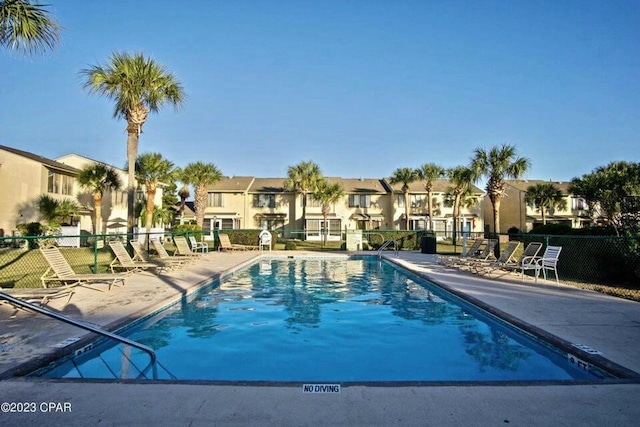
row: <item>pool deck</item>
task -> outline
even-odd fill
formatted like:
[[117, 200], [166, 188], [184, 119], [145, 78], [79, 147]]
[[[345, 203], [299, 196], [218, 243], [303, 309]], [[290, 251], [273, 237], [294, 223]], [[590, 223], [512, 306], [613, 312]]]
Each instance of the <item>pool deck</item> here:
[[[0, 412], [0, 426], [47, 425], [83, 426], [90, 425], [275, 425], [279, 426], [326, 425], [381, 425], [534, 425], [636, 425], [640, 415], [640, 380], [592, 384], [518, 384], [514, 385], [454, 384], [387, 386], [343, 386], [339, 394], [303, 394], [301, 385], [217, 385], [193, 383], [172, 384], [88, 381], [70, 381], [14, 377], [13, 373], [38, 364], [62, 352], [61, 343], [77, 340], [76, 345], [90, 338], [83, 331], [37, 314], [14, 310], [9, 304], [0, 304], [0, 379], [0, 402], [35, 402], [36, 413], [8, 413]], [[601, 352], [603, 357], [631, 371], [640, 372], [640, 304], [549, 282], [534, 283], [530, 278], [522, 282], [518, 276], [485, 278], [435, 264], [433, 256], [412, 252], [400, 252], [398, 256], [384, 254], [393, 261], [485, 306], [568, 343], [583, 344]], [[128, 279], [126, 286], [102, 293], [92, 289], [78, 288], [71, 301], [60, 313], [111, 329], [180, 298], [213, 278], [251, 262], [258, 252], [212, 253], [190, 267], [168, 274], [137, 274]], [[58, 300], [50, 302], [49, 309], [58, 310], [64, 302]], [[303, 255], [299, 252], [272, 252], [273, 255]]]

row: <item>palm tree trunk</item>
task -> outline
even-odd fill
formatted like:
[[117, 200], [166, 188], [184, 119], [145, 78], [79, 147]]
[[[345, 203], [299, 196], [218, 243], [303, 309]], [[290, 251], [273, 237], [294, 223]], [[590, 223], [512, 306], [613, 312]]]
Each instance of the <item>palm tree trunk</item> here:
[[405, 210], [405, 214], [406, 220], [405, 229], [409, 231], [409, 226], [410, 222], [409, 215], [410, 211], [409, 204], [409, 196], [408, 191], [404, 191]]
[[203, 228], [204, 212], [206, 206], [207, 190], [203, 187], [199, 186], [195, 188], [195, 197], [196, 219], [196, 223], [198, 227]]
[[129, 123], [128, 128], [127, 148], [128, 170], [128, 175], [127, 192], [128, 196], [127, 203], [127, 233], [132, 236], [135, 223], [135, 194], [136, 190], [135, 179], [135, 163], [137, 156], [138, 149], [139, 127], [133, 123]]
[[546, 221], [545, 208], [543, 205], [541, 208], [541, 214], [543, 225], [546, 225]]
[[148, 188], [147, 191], [146, 221], [146, 229], [147, 235], [150, 233], [152, 225], [153, 218], [153, 214], [155, 206], [154, 201], [156, 192], [156, 188], [155, 187], [151, 188]]
[[501, 197], [500, 195], [496, 195], [494, 196], [493, 205], [494, 227], [494, 233], [497, 233], [496, 234], [500, 233], [500, 215], [499, 210], [500, 212]]
[[101, 212], [102, 196], [98, 193], [94, 193], [93, 197], [94, 199], [94, 212], [95, 216], [94, 223], [94, 234], [104, 233], [102, 225], [102, 216]]
[[306, 228], [307, 230], [306, 223], [306, 214], [307, 196], [306, 192], [302, 192], [302, 232], [303, 230], [302, 240], [306, 240], [307, 236], [306, 235]]
[[429, 218], [429, 230], [433, 232], [433, 219], [432, 221], [433, 213], [432, 198], [432, 194], [431, 190], [428, 190], [427, 195], [428, 198], [427, 203]]

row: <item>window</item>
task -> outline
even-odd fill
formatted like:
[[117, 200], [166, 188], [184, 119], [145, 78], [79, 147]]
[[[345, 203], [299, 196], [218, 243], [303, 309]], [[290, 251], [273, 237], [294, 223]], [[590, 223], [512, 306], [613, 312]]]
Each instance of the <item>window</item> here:
[[410, 203], [412, 208], [418, 208], [423, 206], [423, 205], [426, 201], [426, 195], [416, 194], [412, 195], [410, 195]]
[[572, 207], [571, 205], [572, 210], [586, 210], [587, 208], [586, 201], [582, 198], [575, 198], [575, 197], [571, 199], [571, 201]]
[[207, 200], [207, 207], [223, 207], [224, 205], [224, 197], [223, 193], [208, 193]]
[[321, 201], [315, 199], [311, 196], [309, 195], [307, 198], [307, 206], [310, 207], [322, 207], [322, 205]]
[[276, 198], [275, 194], [255, 194], [253, 197], [253, 206], [263, 208], [276, 208]]
[[396, 194], [396, 203], [398, 206], [399, 207], [403, 208], [405, 205], [404, 194]]
[[73, 195], [73, 188], [75, 179], [72, 176], [59, 174], [52, 171], [48, 171], [47, 191], [50, 193], [69, 195]]
[[259, 228], [262, 229], [271, 230], [275, 230], [284, 228], [284, 220], [282, 219], [270, 219], [262, 218], [259, 222]]
[[369, 195], [349, 195], [349, 207], [358, 207], [367, 208], [371, 206], [371, 196]]

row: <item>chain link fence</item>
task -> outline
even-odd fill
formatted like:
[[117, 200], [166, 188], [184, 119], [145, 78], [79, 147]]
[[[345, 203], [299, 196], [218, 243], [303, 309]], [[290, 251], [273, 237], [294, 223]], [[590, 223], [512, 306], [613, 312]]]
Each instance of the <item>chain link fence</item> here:
[[[512, 240], [520, 240], [524, 246], [533, 241], [541, 242], [545, 245], [563, 246], [557, 270], [561, 280], [610, 285], [621, 285], [640, 289], [640, 237], [550, 235], [512, 234], [507, 237]], [[108, 245], [110, 239], [128, 240], [126, 234], [110, 234], [106, 235], [0, 237], [0, 288], [42, 287], [41, 275], [48, 269], [48, 264], [37, 249], [41, 245], [56, 244], [76, 273], [107, 273], [114, 256]], [[386, 240], [396, 240], [400, 250], [420, 250], [422, 237], [433, 235], [423, 230], [363, 230], [363, 249], [377, 250]], [[286, 249], [325, 250], [340, 250], [345, 248], [344, 233], [325, 242], [321, 235], [305, 240], [290, 236], [302, 237], [306, 234], [301, 230], [287, 230], [287, 237], [277, 230], [272, 232], [275, 248]], [[451, 236], [440, 232], [436, 236], [438, 253], [460, 253], [464, 242], [485, 236], [478, 233], [459, 234], [454, 245]], [[260, 230], [220, 230], [219, 233], [227, 233], [234, 244], [257, 245]], [[217, 248], [216, 235], [204, 235], [200, 232], [175, 234], [194, 235], [198, 241], [204, 240], [213, 249]], [[169, 252], [173, 252], [172, 233], [152, 234], [148, 238], [162, 240]], [[153, 251], [145, 234], [136, 234], [137, 238]], [[286, 246], [290, 242], [294, 242], [294, 246]]]

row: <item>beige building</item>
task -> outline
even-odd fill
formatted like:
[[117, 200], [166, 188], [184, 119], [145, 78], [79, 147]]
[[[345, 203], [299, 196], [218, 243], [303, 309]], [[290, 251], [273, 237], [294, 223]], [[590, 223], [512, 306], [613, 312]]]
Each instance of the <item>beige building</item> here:
[[[555, 182], [540, 180], [507, 180], [505, 194], [501, 201], [500, 212], [500, 227], [502, 233], [506, 233], [509, 229], [514, 227], [523, 232], [529, 232], [534, 226], [543, 224], [540, 208], [526, 204], [526, 192], [529, 187], [542, 183], [551, 183], [561, 191], [564, 201], [562, 206], [552, 209], [546, 209], [545, 215], [547, 223], [567, 224], [573, 228], [581, 228], [592, 224], [587, 205], [584, 199], [571, 194], [569, 190], [570, 183], [565, 181]], [[490, 200], [486, 196], [485, 205], [485, 218], [487, 224], [493, 232], [493, 209]]]
[[40, 221], [40, 215], [36, 203], [37, 198], [44, 194], [58, 200], [71, 199], [75, 201], [75, 195], [77, 191], [77, 184], [75, 178], [79, 172], [77, 168], [28, 152], [0, 145], [0, 228], [4, 234], [9, 235], [15, 233], [17, 224]]
[[[66, 155], [54, 160], [31, 153], [5, 146], [0, 146], [0, 216], [0, 227], [7, 236], [15, 232], [17, 224], [39, 221], [40, 215], [35, 203], [38, 197], [44, 194], [58, 200], [70, 199], [80, 205], [80, 215], [72, 222], [80, 224], [80, 229], [90, 233], [93, 229], [93, 197], [77, 183], [76, 178], [82, 168], [87, 165], [101, 162], [75, 154]], [[123, 186], [120, 191], [110, 192], [103, 197], [102, 212], [102, 220], [107, 232], [126, 232], [127, 204], [127, 172], [112, 166], [120, 176]], [[156, 206], [162, 206], [162, 189], [156, 192], [155, 202]]]
[[[331, 177], [326, 178], [329, 182], [340, 184], [346, 193], [343, 199], [332, 206], [327, 219], [323, 217], [321, 204], [310, 195], [307, 199], [306, 214], [303, 218], [303, 196], [283, 189], [285, 178], [259, 178], [243, 176], [239, 177], [227, 177], [208, 188], [208, 197], [203, 230], [212, 238], [214, 229], [260, 228], [281, 231], [284, 237], [302, 238], [302, 229], [306, 229], [306, 240], [321, 240], [325, 229], [329, 240], [342, 240], [344, 230], [404, 229], [404, 201], [400, 186], [392, 186], [384, 179], [368, 178], [364, 179]], [[442, 233], [449, 232], [453, 229], [452, 208], [444, 207], [444, 195], [448, 187], [448, 180], [439, 180], [434, 187], [434, 229]], [[420, 230], [428, 228], [428, 214], [426, 204], [426, 192], [422, 184], [415, 182], [409, 189], [411, 202], [410, 219], [410, 229]], [[462, 208], [459, 231], [482, 232], [484, 224], [482, 217], [484, 200], [482, 191], [474, 186], [477, 202], [472, 208]]]
[[[432, 193], [433, 219], [433, 229], [439, 236], [448, 235], [453, 231], [453, 207], [445, 206], [445, 195], [450, 186], [449, 181], [445, 179], [441, 179], [434, 182]], [[422, 181], [416, 181], [409, 184], [409, 229], [417, 230], [422, 229], [429, 229], [429, 219], [427, 201], [427, 192]], [[457, 230], [475, 233], [484, 231], [484, 192], [476, 186], [472, 186], [474, 204], [470, 207], [462, 207]], [[395, 229], [406, 229], [405, 199], [401, 184], [390, 185], [390, 179], [384, 179], [391, 192], [391, 213], [389, 217], [389, 224]]]

